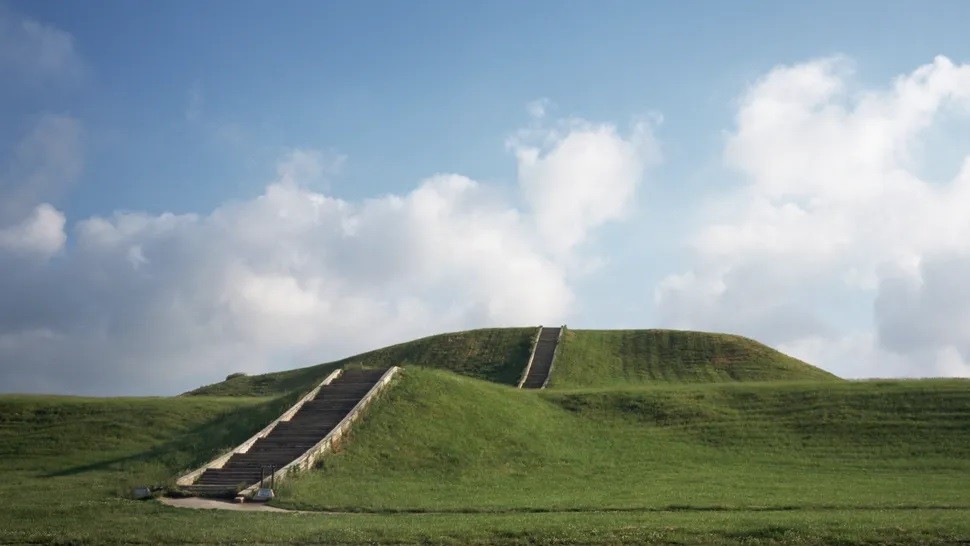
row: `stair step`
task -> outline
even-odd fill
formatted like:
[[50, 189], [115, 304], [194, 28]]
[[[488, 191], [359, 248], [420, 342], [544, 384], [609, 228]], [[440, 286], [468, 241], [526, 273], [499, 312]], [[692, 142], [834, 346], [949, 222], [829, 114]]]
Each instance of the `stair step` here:
[[184, 488], [201, 495], [216, 496], [234, 493], [239, 486], [247, 487], [259, 481], [263, 468], [273, 466], [278, 470], [304, 454], [308, 450], [317, 444], [341, 422], [386, 372], [386, 369], [362, 370], [346, 370], [329, 384], [322, 387], [314, 398], [305, 402], [289, 420], [278, 423], [269, 434], [257, 440], [246, 453], [234, 453], [222, 468], [205, 470], [194, 485]]
[[547, 328], [543, 327], [540, 333], [534, 352], [532, 363], [530, 367], [528, 375], [522, 385], [523, 388], [542, 388], [547, 379], [551, 369], [561, 328]]

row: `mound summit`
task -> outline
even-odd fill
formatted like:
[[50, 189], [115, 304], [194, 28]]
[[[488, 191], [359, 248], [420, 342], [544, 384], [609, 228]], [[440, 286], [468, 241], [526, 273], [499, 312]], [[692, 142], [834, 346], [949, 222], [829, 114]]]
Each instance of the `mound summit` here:
[[[633, 330], [578, 330], [566, 329], [559, 347], [549, 386], [555, 388], [579, 388], [617, 386], [627, 384], [742, 382], [761, 381], [838, 380], [837, 376], [748, 338], [729, 334], [657, 329]], [[435, 335], [371, 351], [336, 361], [287, 371], [237, 377], [189, 391], [186, 395], [227, 396], [272, 396], [312, 387], [316, 381], [334, 369], [347, 366], [381, 367], [414, 365], [450, 371], [461, 375], [508, 385], [515, 385], [519, 379], [535, 338], [536, 327], [480, 329]]]

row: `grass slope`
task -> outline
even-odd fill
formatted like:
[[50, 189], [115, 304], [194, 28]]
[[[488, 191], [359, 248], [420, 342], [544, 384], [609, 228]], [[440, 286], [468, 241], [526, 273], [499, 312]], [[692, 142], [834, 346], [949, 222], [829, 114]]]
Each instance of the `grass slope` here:
[[[0, 543], [88, 541], [88, 534], [98, 530], [113, 514], [135, 504], [122, 498], [137, 484], [161, 485], [173, 482], [176, 476], [249, 437], [295, 401], [295, 395], [275, 399], [194, 397], [190, 398], [93, 398], [56, 396], [0, 395], [0, 468], [4, 469], [0, 490]], [[136, 533], [128, 537], [116, 533], [95, 541], [137, 539]]]
[[[442, 543], [446, 544], [679, 543], [950, 543], [970, 539], [967, 409], [970, 383], [955, 381], [682, 385], [553, 392], [525, 392], [440, 371], [408, 367], [403, 378], [381, 398], [337, 456], [326, 459], [322, 470], [293, 481], [280, 493], [289, 505], [342, 507], [362, 513], [259, 514], [175, 509], [121, 497], [133, 484], [162, 482], [248, 436], [277, 415], [297, 394], [280, 399], [181, 397], [166, 399], [107, 399], [0, 395], [0, 505], [0, 543], [86, 544], [105, 543]], [[411, 514], [410, 510], [438, 510], [442, 513]]]
[[[733, 335], [671, 330], [567, 330], [559, 350], [550, 386], [562, 388], [623, 385], [648, 382], [704, 382], [794, 380], [836, 380], [836, 376], [749, 339]], [[471, 377], [509, 385], [516, 384], [528, 359], [536, 328], [494, 328], [437, 335], [372, 351], [338, 361], [288, 371], [237, 377], [197, 389], [185, 394], [215, 396], [272, 396], [308, 389], [336, 368], [351, 365], [375, 366], [414, 365], [447, 370]]]
[[398, 385], [387, 393], [369, 417], [355, 429], [343, 452], [325, 460], [323, 469], [287, 483], [280, 500], [283, 505], [298, 508], [380, 511], [526, 511], [667, 510], [728, 511], [783, 510], [970, 509], [970, 381], [739, 383], [645, 387], [610, 390], [554, 392], [520, 391], [432, 370], [409, 368]]
[[417, 364], [425, 367], [438, 368], [481, 379], [506, 384], [516, 384], [529, 357], [536, 328], [492, 328], [436, 335], [372, 351], [334, 362], [289, 371], [238, 377], [190, 391], [187, 395], [233, 396], [269, 396], [310, 389], [332, 370], [349, 365], [361, 365], [370, 367], [403, 366]]
[[549, 387], [560, 388], [611, 386], [658, 382], [691, 383], [742, 381], [837, 380], [836, 376], [750, 339], [735, 335], [673, 330], [566, 330], [558, 350]]
[[55, 396], [12, 395], [0, 397], [0, 466], [8, 471], [45, 471], [47, 477], [69, 477], [88, 472], [121, 471], [121, 476], [130, 475], [134, 481], [130, 484], [117, 483], [123, 489], [136, 483], [163, 484], [173, 479], [173, 471], [192, 468], [246, 439], [276, 417], [296, 400], [296, 395], [270, 399], [248, 398], [95, 398]]

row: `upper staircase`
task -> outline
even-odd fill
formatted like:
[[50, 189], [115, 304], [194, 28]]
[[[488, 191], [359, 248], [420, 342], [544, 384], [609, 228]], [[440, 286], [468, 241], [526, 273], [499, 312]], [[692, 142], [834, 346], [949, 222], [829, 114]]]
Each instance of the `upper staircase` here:
[[282, 418], [265, 434], [255, 439], [246, 449], [244, 444], [238, 448], [220, 465], [218, 459], [196, 472], [178, 481], [195, 481], [181, 486], [185, 490], [203, 496], [233, 496], [241, 491], [258, 485], [265, 472], [267, 477], [308, 454], [330, 435], [369, 394], [377, 389], [395, 368], [386, 369], [345, 369], [334, 379], [321, 385], [315, 395], [298, 403], [299, 407], [288, 419]]
[[562, 327], [541, 327], [525, 376], [520, 382], [519, 387], [524, 388], [536, 389], [543, 388], [548, 382], [553, 363], [558, 342], [562, 331]]

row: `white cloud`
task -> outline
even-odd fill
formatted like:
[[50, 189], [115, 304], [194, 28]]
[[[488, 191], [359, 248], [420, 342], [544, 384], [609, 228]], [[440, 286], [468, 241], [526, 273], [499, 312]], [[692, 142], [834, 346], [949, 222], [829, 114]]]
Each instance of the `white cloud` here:
[[[926, 132], [944, 118], [963, 119], [970, 106], [970, 65], [957, 65], [940, 56], [931, 63], [897, 79], [886, 89], [854, 91], [850, 64], [842, 57], [779, 67], [751, 86], [740, 102], [736, 128], [727, 138], [724, 161], [743, 175], [747, 183], [726, 198], [731, 207], [711, 207], [708, 222], [693, 239], [697, 262], [692, 279], [675, 275], [658, 289], [657, 298], [663, 313], [691, 326], [723, 320], [722, 324], [783, 344], [820, 336], [837, 344], [837, 335], [824, 333], [840, 312], [840, 302], [832, 302], [832, 294], [860, 292], [872, 299], [874, 287], [880, 287], [880, 300], [900, 303], [906, 291], [888, 292], [888, 272], [917, 270], [926, 255], [949, 256], [966, 252], [970, 238], [970, 161], [949, 181], [935, 184], [921, 178], [919, 165]], [[940, 336], [926, 340], [919, 354], [908, 349], [916, 340], [899, 341], [906, 349], [882, 335], [876, 338], [879, 355], [891, 350], [906, 355], [904, 375], [923, 375], [936, 368], [937, 352], [963, 339], [963, 331], [943, 330]], [[920, 322], [937, 312], [932, 305], [914, 305], [913, 312], [892, 315], [906, 326], [894, 330], [920, 330]], [[876, 307], [874, 321], [884, 323], [889, 302]], [[851, 362], [833, 363], [832, 370], [854, 374]], [[785, 316], [798, 317], [794, 322], [777, 318], [778, 307], [789, 309]], [[719, 286], [720, 293], [707, 295], [710, 286]]]
[[880, 343], [884, 347], [899, 354], [923, 357], [930, 353], [937, 355], [936, 359], [945, 370], [968, 370], [964, 362], [970, 361], [970, 292], [967, 281], [970, 277], [970, 248], [966, 254], [928, 255], [922, 260], [915, 274], [899, 273], [881, 278], [875, 304], [875, 315]]
[[76, 181], [83, 167], [83, 157], [81, 141], [83, 132], [79, 121], [69, 116], [46, 114], [40, 116], [32, 127], [16, 146], [0, 173], [0, 228], [9, 223], [22, 221], [40, 202], [56, 200]]
[[339, 174], [346, 159], [342, 154], [326, 153], [318, 150], [298, 149], [288, 152], [285, 158], [278, 163], [277, 170], [278, 178], [277, 182], [282, 185], [314, 185]]
[[0, 264], [9, 267], [5, 254], [44, 260], [61, 251], [67, 239], [64, 229], [66, 220], [63, 214], [48, 201], [57, 199], [79, 176], [83, 163], [80, 143], [82, 131], [79, 121], [69, 117], [46, 114], [41, 116], [30, 130], [17, 144], [0, 172]]
[[537, 121], [540, 120], [546, 116], [547, 112], [554, 104], [547, 98], [539, 98], [527, 104], [527, 111], [530, 117]]
[[593, 125], [582, 122], [574, 122], [568, 126], [568, 132], [550, 131], [520, 133], [519, 138], [509, 141], [518, 159], [519, 178], [526, 200], [533, 210], [538, 232], [554, 252], [565, 253], [584, 241], [589, 231], [609, 221], [622, 218], [629, 212], [628, 208], [646, 169], [660, 160], [659, 147], [648, 124], [637, 123], [628, 137], [624, 137], [611, 125]]
[[63, 214], [49, 204], [45, 203], [36, 207], [31, 215], [21, 223], [0, 230], [0, 250], [38, 255], [46, 259], [61, 250], [66, 240], [66, 236], [64, 232], [65, 218]]
[[77, 78], [83, 73], [83, 64], [75, 49], [72, 35], [62, 30], [19, 15], [0, 6], [0, 74], [5, 72], [31, 84], [49, 81], [69, 81]]
[[[568, 191], [575, 196], [593, 196], [598, 188], [615, 188], [629, 198], [650, 155], [648, 127], [626, 140], [610, 128], [588, 125], [547, 138], [552, 147], [536, 151], [519, 178], [536, 212], [521, 209], [499, 197], [500, 193], [465, 176], [444, 173], [426, 179], [411, 191], [352, 202], [315, 190], [339, 167], [340, 157], [311, 150], [293, 150], [280, 161], [277, 178], [256, 199], [226, 204], [205, 215], [124, 213], [78, 221], [70, 244], [56, 263], [39, 271], [13, 267], [0, 274], [0, 306], [9, 311], [0, 321], [0, 361], [12, 364], [0, 371], [0, 382], [7, 389], [116, 393], [164, 393], [189, 388], [239, 370], [254, 372], [305, 365], [436, 332], [492, 325], [524, 325], [562, 321], [571, 313], [573, 299], [567, 262], [576, 256], [565, 248], [549, 251], [536, 218], [567, 217], [554, 208], [574, 206], [568, 201], [544, 199], [538, 190], [549, 185], [546, 173], [568, 172], [575, 165], [583, 175], [570, 177]], [[619, 218], [620, 204], [608, 201], [579, 210], [581, 231], [571, 231], [574, 243], [603, 222]]]

